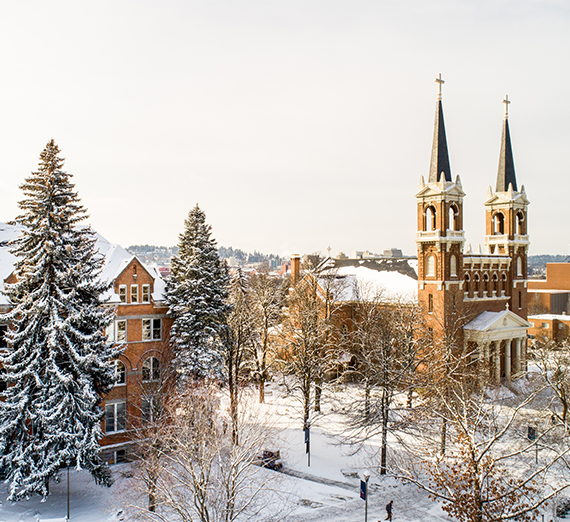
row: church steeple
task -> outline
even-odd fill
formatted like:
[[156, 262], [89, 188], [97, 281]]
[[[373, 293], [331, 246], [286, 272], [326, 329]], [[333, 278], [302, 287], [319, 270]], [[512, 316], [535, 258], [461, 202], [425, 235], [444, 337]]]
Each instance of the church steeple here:
[[503, 126], [499, 163], [496, 187], [496, 192], [507, 192], [509, 189], [509, 185], [511, 185], [514, 192], [518, 191], [517, 186], [512, 150], [509, 127], [508, 120], [508, 106], [510, 102], [507, 95], [503, 102], [505, 105], [505, 114]]
[[443, 179], [448, 182], [452, 181], [450, 165], [446, 137], [443, 113], [441, 87], [444, 82], [441, 78], [441, 73], [439, 77], [435, 80], [438, 84], [439, 89], [437, 102], [432, 151], [430, 169], [428, 183], [440, 182]]

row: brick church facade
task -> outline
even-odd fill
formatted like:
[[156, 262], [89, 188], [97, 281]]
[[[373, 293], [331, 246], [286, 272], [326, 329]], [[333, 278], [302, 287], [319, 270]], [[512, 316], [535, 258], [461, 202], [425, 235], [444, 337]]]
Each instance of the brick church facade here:
[[463, 342], [472, 344], [474, 355], [489, 367], [490, 377], [497, 381], [508, 380], [526, 368], [526, 351], [527, 329], [531, 326], [527, 321], [527, 259], [529, 243], [528, 226], [528, 200], [523, 186], [519, 189], [515, 173], [508, 118], [508, 99], [504, 100], [505, 108], [498, 172], [494, 191], [490, 186], [485, 203], [486, 232], [484, 249], [474, 253], [465, 240], [465, 232], [463, 227], [464, 193], [459, 175], [452, 179], [444, 122], [441, 86], [442, 81], [439, 77], [440, 88], [437, 101], [433, 145], [429, 175], [426, 183], [422, 175], [416, 197], [417, 203], [418, 302], [425, 311], [428, 325], [437, 336], [460, 316], [466, 319], [462, 328]]

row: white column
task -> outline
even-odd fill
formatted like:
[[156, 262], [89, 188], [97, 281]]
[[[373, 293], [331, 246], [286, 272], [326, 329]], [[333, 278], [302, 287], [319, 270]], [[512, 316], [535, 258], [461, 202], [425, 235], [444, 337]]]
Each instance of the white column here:
[[509, 340], [505, 340], [505, 377], [507, 382], [511, 380], [511, 345], [513, 341], [512, 339], [507, 339]]
[[515, 371], [518, 373], [522, 371], [523, 370], [522, 366], [521, 353], [521, 349], [522, 339], [518, 337], [515, 341]]
[[500, 382], [501, 382], [501, 341], [495, 341], [495, 351], [494, 349], [495, 357], [495, 381]]

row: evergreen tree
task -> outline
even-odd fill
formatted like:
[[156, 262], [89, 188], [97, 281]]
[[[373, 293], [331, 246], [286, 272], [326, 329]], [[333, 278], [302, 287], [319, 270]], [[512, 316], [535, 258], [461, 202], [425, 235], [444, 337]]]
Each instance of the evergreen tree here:
[[183, 381], [189, 377], [200, 378], [220, 378], [223, 374], [223, 358], [224, 344], [228, 337], [227, 317], [231, 306], [227, 303], [229, 278], [226, 264], [220, 260], [215, 241], [211, 237], [211, 228], [206, 222], [204, 213], [197, 205], [190, 212], [185, 222], [185, 228], [179, 239], [179, 252], [171, 261], [171, 276], [167, 289], [169, 313], [174, 319], [170, 334], [174, 355], [174, 364], [178, 375]]
[[6, 473], [10, 486], [10, 500], [19, 500], [35, 494], [48, 495], [50, 478], [57, 480], [60, 468], [67, 465], [88, 469], [99, 484], [111, 485], [110, 471], [99, 455], [100, 422], [103, 414], [100, 404], [104, 395], [114, 384], [114, 361], [119, 351], [107, 343], [104, 331], [111, 319], [111, 312], [104, 308], [101, 298], [108, 285], [99, 279], [103, 260], [96, 250], [94, 234], [88, 227], [78, 227], [78, 223], [86, 218], [86, 213], [70, 180], [71, 175], [61, 170], [64, 163], [57, 146], [52, 139], [41, 154], [38, 171], [31, 174], [21, 187], [26, 197], [18, 204], [22, 213], [14, 222], [23, 226], [23, 233], [14, 241], [12, 251], [17, 257], [15, 268], [16, 283], [7, 285], [5, 292], [14, 307], [1, 318], [12, 325], [7, 335], [10, 349], [0, 357], [8, 387], [0, 404], [0, 465]]

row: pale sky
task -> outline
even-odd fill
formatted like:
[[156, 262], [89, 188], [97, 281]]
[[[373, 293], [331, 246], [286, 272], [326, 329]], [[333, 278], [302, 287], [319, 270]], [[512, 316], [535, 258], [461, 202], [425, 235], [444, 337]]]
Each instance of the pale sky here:
[[428, 176], [437, 90], [434, 78], [440, 73], [445, 81], [443, 99], [452, 175], [460, 174], [465, 192], [465, 226], [467, 241], [475, 245], [484, 239], [484, 199], [496, 179], [505, 94], [512, 102], [508, 111], [518, 185], [524, 185], [531, 203], [529, 211], [530, 253], [570, 253], [570, 102], [570, 2], [546, 0], [393, 0], [258, 0], [188, 0], [30, 1], [4, 2], [0, 6], [1, 97], [0, 102], [0, 222], [14, 218], [22, 195], [18, 186], [37, 166], [40, 152], [52, 136], [59, 145], [94, 228], [108, 240], [122, 244], [175, 244], [188, 212], [197, 202], [204, 211], [219, 245], [280, 254], [338, 251], [371, 250], [399, 247], [408, 255], [415, 254], [417, 184], [421, 175]]

